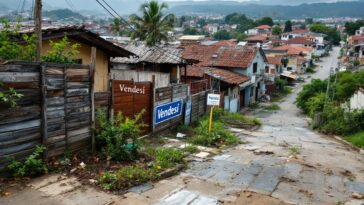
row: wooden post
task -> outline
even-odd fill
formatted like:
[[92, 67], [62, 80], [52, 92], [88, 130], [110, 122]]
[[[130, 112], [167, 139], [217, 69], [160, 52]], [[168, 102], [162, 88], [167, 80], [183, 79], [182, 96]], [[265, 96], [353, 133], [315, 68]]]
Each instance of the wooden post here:
[[46, 115], [47, 111], [47, 89], [45, 83], [45, 66], [43, 65], [41, 65], [40, 74], [40, 78], [41, 96], [41, 127], [42, 141], [42, 145], [46, 148], [43, 153], [43, 157], [46, 161], [48, 155], [47, 144], [48, 138], [47, 123], [47, 119]]
[[35, 27], [34, 28], [34, 33], [36, 37], [36, 61], [38, 61], [38, 63], [41, 59], [42, 39], [42, 28], [41, 30], [42, 17], [41, 13], [42, 7], [42, 1], [40, 0], [35, 0], [35, 4], [34, 15], [35, 19], [34, 20]]
[[[94, 77], [95, 73], [96, 59], [97, 49], [94, 47], [92, 47], [91, 50], [91, 54], [90, 73], [90, 89], [91, 107], [91, 124], [92, 130], [96, 129], [95, 128], [95, 109], [94, 90]], [[92, 152], [94, 155], [95, 151], [95, 136], [94, 131], [92, 131], [91, 134]]]
[[151, 116], [152, 114], [151, 119], [151, 128], [152, 136], [155, 132], [154, 118], [155, 112], [154, 108], [155, 104], [155, 75], [152, 75], [152, 79], [151, 94]]
[[64, 94], [64, 102], [65, 100], [64, 107], [64, 114], [65, 132], [65, 146], [66, 150], [69, 150], [69, 145], [68, 128], [68, 124], [67, 107], [68, 103], [67, 102], [67, 66], [64, 66], [63, 70], [64, 72], [63, 76]]

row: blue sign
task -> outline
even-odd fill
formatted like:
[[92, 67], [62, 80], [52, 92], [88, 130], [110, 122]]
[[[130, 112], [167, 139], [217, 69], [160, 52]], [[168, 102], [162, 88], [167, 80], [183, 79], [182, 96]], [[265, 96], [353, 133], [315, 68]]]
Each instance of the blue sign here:
[[155, 124], [159, 124], [166, 121], [174, 118], [180, 116], [182, 112], [182, 108], [183, 102], [184, 101], [181, 100], [173, 102], [158, 106], [155, 109]]

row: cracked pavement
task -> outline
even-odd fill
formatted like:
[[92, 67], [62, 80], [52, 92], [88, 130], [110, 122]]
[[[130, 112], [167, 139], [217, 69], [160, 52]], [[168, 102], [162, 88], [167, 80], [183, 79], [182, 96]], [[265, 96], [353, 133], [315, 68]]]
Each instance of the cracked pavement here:
[[[0, 204], [29, 204], [81, 204], [96, 205], [127, 204], [140, 205], [144, 204], [157, 205], [179, 205], [248, 204], [258, 205], [275, 204], [300, 204], [327, 205], [331, 204], [360, 205], [364, 204], [364, 199], [353, 199], [353, 193], [364, 194], [364, 156], [348, 146], [332, 138], [313, 131], [308, 127], [307, 118], [299, 112], [294, 103], [297, 94], [302, 86], [298, 86], [280, 105], [281, 110], [270, 113], [257, 112], [253, 114], [261, 118], [263, 126], [255, 131], [232, 129], [242, 141], [247, 143], [226, 150], [222, 153], [206, 160], [191, 162], [188, 169], [176, 176], [155, 183], [137, 187], [122, 196], [118, 196], [99, 191], [87, 186], [80, 186], [76, 179], [68, 178], [60, 179], [57, 175], [45, 176], [36, 180], [23, 190], [15, 193], [10, 197], [0, 198]], [[340, 48], [334, 48], [331, 56], [324, 59], [318, 72], [313, 74], [313, 78], [327, 78], [331, 66], [335, 65]]]

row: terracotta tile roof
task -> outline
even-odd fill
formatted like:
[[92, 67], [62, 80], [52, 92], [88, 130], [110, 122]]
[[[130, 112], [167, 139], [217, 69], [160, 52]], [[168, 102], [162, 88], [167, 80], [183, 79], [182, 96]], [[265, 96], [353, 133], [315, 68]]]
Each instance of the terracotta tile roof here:
[[356, 40], [360, 40], [364, 39], [364, 35], [354, 35], [349, 37], [351, 38], [351, 39], [355, 41]]
[[298, 37], [291, 39], [287, 41], [287, 44], [295, 44], [310, 45], [315, 44], [314, 42], [310, 41], [303, 37]]
[[245, 41], [266, 41], [267, 39], [267, 37], [263, 35], [255, 35], [257, 36], [252, 36], [245, 39]]
[[183, 54], [183, 58], [186, 59], [196, 60], [201, 61], [197, 65], [201, 67], [214, 67], [237, 68], [246, 68], [250, 65], [259, 49], [255, 47], [244, 47], [240, 48], [230, 47], [223, 47], [212, 45], [213, 46], [195, 45], [191, 45], [185, 47]]
[[307, 29], [301, 29], [297, 30], [294, 30], [288, 33], [296, 34], [305, 33], [311, 32]]
[[271, 29], [272, 27], [268, 25], [262, 25], [254, 28], [258, 29]]
[[214, 67], [236, 68], [245, 68], [249, 67], [253, 60], [259, 50], [258, 48], [254, 47], [244, 47], [242, 48], [220, 48], [218, 53], [210, 60], [209, 66]]
[[224, 46], [233, 47], [237, 45], [237, 44], [236, 40], [223, 40], [221, 41], [220, 41], [216, 43], [215, 43], [212, 45], [219, 46]]
[[[188, 66], [187, 69], [187, 76], [190, 77], [198, 77], [202, 78], [204, 76], [205, 70], [209, 69], [205, 67], [195, 66]], [[185, 69], [181, 69], [181, 75], [184, 76], [185, 76]]]
[[273, 56], [275, 57], [271, 56], [267, 56], [268, 64], [277, 65], [281, 65], [282, 63], [281, 64], [282, 57], [280, 56]]
[[222, 81], [228, 84], [239, 85], [250, 80], [251, 79], [247, 76], [241, 74], [235, 73], [231, 71], [225, 70], [223, 69], [213, 68], [211, 69], [210, 69], [206, 72], [204, 72], [208, 75], [213, 76], [219, 76], [221, 80]]
[[301, 46], [297, 46], [283, 45], [285, 46], [281, 46], [273, 48], [272, 50], [285, 51], [286, 51], [288, 55], [298, 55], [304, 52], [311, 52], [312, 50], [312, 48]]

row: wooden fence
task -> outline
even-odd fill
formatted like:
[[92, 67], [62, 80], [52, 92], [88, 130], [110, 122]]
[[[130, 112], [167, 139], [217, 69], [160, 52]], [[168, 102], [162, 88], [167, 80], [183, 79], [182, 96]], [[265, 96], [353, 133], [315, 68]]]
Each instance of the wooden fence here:
[[[166, 87], [155, 89], [154, 100], [154, 107], [179, 100], [183, 100], [184, 104], [188, 98], [189, 94], [189, 86], [185, 84], [179, 84], [177, 85], [173, 85]], [[154, 125], [154, 132], [159, 132], [165, 130], [169, 128], [174, 127], [183, 122], [184, 116], [184, 112], [181, 113], [183, 114], [178, 117], [166, 121], [157, 125]]]
[[206, 114], [207, 108], [207, 97], [208, 91], [205, 91], [192, 95], [191, 100], [191, 122], [197, 122], [199, 118], [200, 117], [205, 114]]
[[60, 155], [67, 149], [74, 151], [87, 147], [91, 145], [91, 95], [90, 95], [92, 84], [90, 78], [91, 74], [89, 66], [77, 65], [66, 67], [62, 65], [48, 64], [26, 63], [17, 62], [4, 65], [0, 65], [0, 79], [6, 87], [12, 87], [19, 93], [23, 95], [21, 99], [17, 101], [17, 107], [12, 108], [5, 104], [0, 104], [0, 169], [5, 166], [8, 156], [20, 160], [32, 153], [36, 145], [44, 145], [47, 149], [46, 156], [50, 157]]

